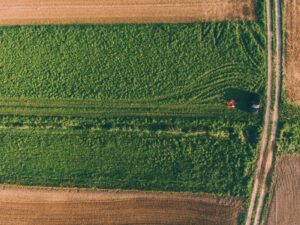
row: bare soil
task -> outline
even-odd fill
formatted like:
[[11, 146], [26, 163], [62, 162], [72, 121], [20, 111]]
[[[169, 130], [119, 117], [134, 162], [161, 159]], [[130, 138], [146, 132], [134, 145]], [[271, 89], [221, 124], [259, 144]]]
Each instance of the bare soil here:
[[243, 20], [249, 20], [254, 19], [254, 0], [0, 0], [0, 25], [7, 25], [42, 24], [57, 24], [112, 23], [148, 23], [165, 22], [169, 23], [184, 22], [207, 21], [219, 21], [232, 19]]
[[276, 175], [275, 186], [271, 202], [271, 206], [270, 211], [268, 216], [267, 225], [299, 225], [300, 217], [300, 155], [290, 155], [284, 157], [279, 160], [276, 169]]
[[70, 225], [83, 224], [87, 225], [106, 224], [184, 224], [223, 225], [236, 225], [238, 217], [242, 209], [242, 201], [235, 198], [227, 197], [214, 197], [206, 195], [153, 192], [121, 191], [104, 191], [94, 190], [60, 189], [32, 188], [8, 186], [0, 186], [0, 225], [35, 225], [39, 224], [48, 225]]
[[287, 53], [285, 65], [286, 65], [286, 73], [285, 86], [287, 90], [289, 100], [295, 103], [300, 104], [300, 40], [300, 0], [286, 0], [286, 9], [285, 13], [286, 21], [286, 34], [287, 32], [286, 41]]

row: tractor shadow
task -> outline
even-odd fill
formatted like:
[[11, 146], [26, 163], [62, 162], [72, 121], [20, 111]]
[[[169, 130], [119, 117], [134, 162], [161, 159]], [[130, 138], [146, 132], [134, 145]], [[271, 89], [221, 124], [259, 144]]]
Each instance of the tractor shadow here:
[[226, 100], [226, 101], [233, 100], [233, 99], [236, 100], [236, 108], [242, 111], [246, 112], [250, 112], [252, 101], [258, 97], [259, 95], [256, 93], [242, 90], [238, 89], [228, 89], [224, 96]]

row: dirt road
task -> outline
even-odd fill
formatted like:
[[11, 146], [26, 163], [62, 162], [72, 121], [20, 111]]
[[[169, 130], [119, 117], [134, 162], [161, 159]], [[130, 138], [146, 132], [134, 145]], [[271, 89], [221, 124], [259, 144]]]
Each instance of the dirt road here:
[[278, 130], [279, 108], [280, 95], [281, 87], [282, 63], [282, 28], [281, 23], [282, 25], [281, 10], [281, 0], [275, 0], [275, 16], [276, 42], [275, 65], [276, 67], [275, 72], [276, 76], [275, 81], [275, 94], [273, 110], [272, 126], [271, 135], [269, 141], [268, 153], [265, 164], [265, 169], [263, 174], [261, 183], [262, 185], [256, 213], [254, 221], [254, 225], [259, 225], [264, 204], [265, 197], [267, 193], [267, 178], [272, 168], [273, 160], [273, 149], [275, 145], [277, 130]]
[[219, 21], [234, 19], [238, 19], [249, 20], [254, 19], [254, 0], [112, 0], [21, 0], [0, 0], [0, 24], [5, 25], [32, 24], [66, 24], [89, 23], [141, 23], [164, 22], [170, 23], [181, 22], [208, 21], [214, 20]]
[[232, 198], [224, 198], [200, 195], [169, 193], [110, 191], [101, 191], [66, 189], [41, 189], [20, 187], [4, 186], [0, 186], [0, 225], [35, 225], [39, 224], [48, 225], [61, 225], [116, 224], [194, 224], [217, 225], [236, 225], [238, 216], [242, 208], [242, 201]]
[[267, 223], [265, 224], [272, 225], [298, 225], [300, 220], [300, 159], [300, 155], [287, 155], [277, 161], [276, 166], [276, 172], [275, 187], [272, 198], [270, 211], [268, 215]]
[[255, 201], [261, 184], [261, 176], [264, 159], [265, 154], [267, 147], [268, 140], [269, 134], [269, 129], [271, 113], [270, 107], [271, 109], [272, 91], [272, 71], [273, 73], [272, 66], [273, 66], [272, 61], [273, 54], [272, 45], [272, 31], [271, 4], [270, 0], [266, 0], [267, 18], [267, 28], [268, 32], [267, 36], [268, 44], [268, 69], [267, 88], [266, 109], [265, 113], [264, 122], [264, 126], [260, 145], [261, 145], [259, 153], [257, 165], [255, 173], [255, 177], [253, 189], [251, 195], [250, 202], [247, 214], [246, 225], [251, 225], [255, 205]]
[[[259, 196], [258, 202], [256, 208], [254, 220], [253, 225], [260, 225], [261, 216], [264, 204], [265, 197], [267, 193], [267, 178], [271, 170], [273, 163], [273, 149], [275, 144], [277, 131], [278, 127], [279, 111], [279, 106], [281, 87], [282, 63], [282, 31], [281, 4], [280, 0], [275, 0], [275, 18], [276, 40], [275, 65], [276, 66], [275, 71], [276, 76], [275, 81], [275, 90], [274, 103], [272, 113], [273, 117], [272, 118], [271, 131], [270, 136], [262, 136], [262, 143], [269, 143], [267, 148], [261, 149], [258, 164], [253, 192], [252, 193], [250, 206], [248, 212], [246, 225], [250, 225], [253, 215], [255, 200]], [[270, 0], [265, 1], [267, 5], [268, 33], [268, 69], [269, 73], [272, 72], [272, 25], [271, 8], [271, 4]], [[270, 86], [271, 88], [272, 76], [270, 80], [270, 73], [268, 76], [268, 90], [267, 101], [271, 101], [272, 96], [269, 92]], [[265, 119], [265, 127], [270, 125], [268, 120], [268, 123]], [[267, 104], [267, 108], [271, 106]]]

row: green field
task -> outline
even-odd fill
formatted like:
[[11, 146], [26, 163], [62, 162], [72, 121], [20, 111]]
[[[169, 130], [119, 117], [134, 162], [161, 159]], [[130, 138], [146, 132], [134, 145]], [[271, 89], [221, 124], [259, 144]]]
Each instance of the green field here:
[[[248, 109], [253, 92], [264, 96], [266, 75], [266, 40], [262, 14], [257, 21], [185, 24], [75, 26], [36, 26], [0, 28], [0, 156], [0, 182], [27, 185], [86, 187], [200, 192], [249, 197], [259, 135], [261, 130], [263, 108], [258, 115], [250, 115]], [[227, 110], [226, 101], [232, 98], [238, 99], [237, 109]]]
[[[207, 120], [167, 119], [134, 119], [130, 118], [98, 120], [62, 119], [54, 121], [50, 118], [38, 121], [27, 118], [20, 124], [21, 119], [7, 118], [0, 121], [7, 126], [0, 129], [1, 153], [0, 177], [2, 182], [9, 182], [23, 184], [57, 186], [70, 186], [83, 187], [141, 189], [204, 192], [245, 196], [248, 192], [247, 184], [251, 180], [252, 170], [256, 153], [255, 148], [257, 138], [256, 124], [244, 122], [236, 122], [232, 123], [224, 121], [215, 122]], [[18, 121], [18, 126], [14, 123]]]
[[44, 98], [57, 99], [67, 98], [88, 99], [139, 101], [155, 104], [163, 102], [180, 103], [221, 103], [227, 89], [237, 89], [258, 92], [263, 91], [264, 56], [265, 42], [262, 27], [255, 23], [232, 23], [223, 23], [181, 24], [173, 25], [117, 25], [95, 26], [69, 26], [13, 27], [0, 29], [0, 63], [1, 83], [4, 84], [0, 90], [0, 97]]

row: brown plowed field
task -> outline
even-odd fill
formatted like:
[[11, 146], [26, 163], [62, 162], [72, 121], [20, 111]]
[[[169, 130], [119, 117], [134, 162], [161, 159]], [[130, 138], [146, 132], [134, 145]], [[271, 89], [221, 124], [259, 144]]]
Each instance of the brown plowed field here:
[[0, 225], [36, 225], [40, 224], [47, 225], [71, 225], [122, 224], [192, 224], [215, 225], [233, 225], [237, 224], [237, 219], [242, 207], [242, 201], [228, 197], [224, 198], [201, 195], [169, 193], [110, 191], [55, 189], [43, 189], [19, 187], [4, 186], [0, 188]]
[[286, 18], [286, 27], [287, 37], [286, 44], [287, 42], [286, 71], [286, 76], [285, 83], [289, 99], [294, 102], [300, 104], [300, 0], [286, 0], [286, 13], [285, 11]]
[[33, 24], [59, 24], [94, 23], [138, 23], [165, 22], [169, 23], [182, 22], [205, 21], [214, 20], [219, 21], [233, 19], [246, 19], [244, 20], [254, 19], [254, 0], [0, 0], [0, 24], [4, 25]]
[[300, 174], [300, 156], [293, 155], [295, 156], [289, 155], [291, 156], [286, 156], [280, 159], [276, 167], [276, 180], [275, 187], [272, 198], [270, 210], [267, 223], [269, 225], [299, 225], [300, 223]]

